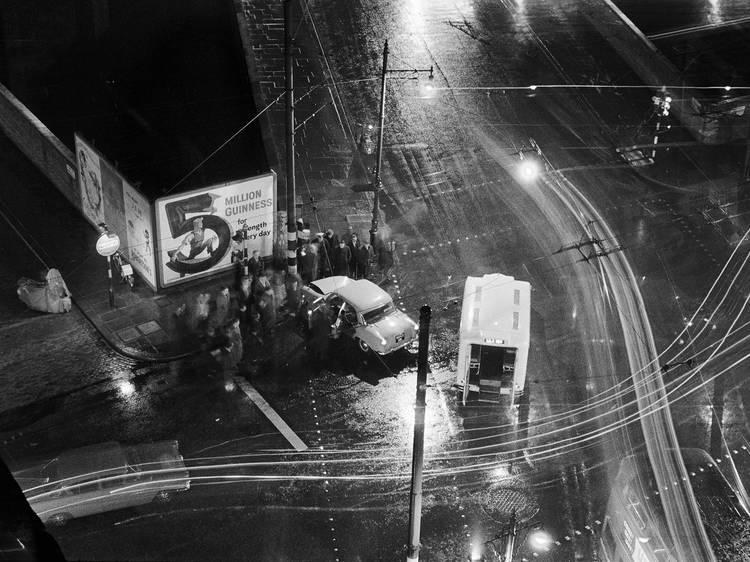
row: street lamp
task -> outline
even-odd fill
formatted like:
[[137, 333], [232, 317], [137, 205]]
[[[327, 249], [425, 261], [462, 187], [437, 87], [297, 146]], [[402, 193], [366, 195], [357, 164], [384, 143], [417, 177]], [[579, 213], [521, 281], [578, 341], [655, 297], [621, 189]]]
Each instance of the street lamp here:
[[524, 158], [518, 168], [519, 175], [521, 179], [525, 182], [530, 182], [535, 180], [538, 176], [540, 172], [540, 167], [538, 162], [534, 159]]
[[382, 189], [381, 173], [383, 138], [385, 114], [386, 80], [388, 73], [412, 73], [429, 72], [429, 80], [434, 80], [433, 65], [428, 69], [387, 69], [388, 57], [388, 41], [386, 40], [384, 45], [383, 54], [383, 63], [381, 79], [381, 90], [380, 95], [378, 139], [377, 139], [375, 176], [371, 188], [362, 188], [362, 186], [356, 186], [353, 190], [358, 191], [372, 190], [374, 192], [373, 213], [370, 234], [370, 244], [376, 248], [376, 237], [378, 229], [380, 193]]
[[530, 547], [535, 551], [549, 552], [549, 551], [554, 540], [550, 534], [541, 529], [534, 529], [530, 534], [528, 539]]
[[525, 183], [530, 183], [536, 180], [542, 171], [542, 157], [541, 150], [533, 139], [530, 139], [530, 147], [523, 146], [515, 153], [519, 156], [520, 162], [517, 169], [517, 173], [521, 181]]
[[117, 235], [109, 232], [105, 223], [99, 223], [98, 227], [101, 234], [96, 243], [96, 249], [99, 254], [107, 258], [108, 282], [109, 284], [108, 289], [109, 301], [110, 307], [115, 308], [112, 277], [111, 256], [119, 250], [120, 244], [120, 240]]

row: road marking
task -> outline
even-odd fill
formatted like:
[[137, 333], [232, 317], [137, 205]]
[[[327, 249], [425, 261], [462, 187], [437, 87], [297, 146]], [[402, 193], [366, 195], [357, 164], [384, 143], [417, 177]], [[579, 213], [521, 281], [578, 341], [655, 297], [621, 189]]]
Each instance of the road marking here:
[[244, 378], [235, 376], [234, 380], [237, 385], [264, 414], [297, 451], [303, 451], [309, 448], [294, 432], [271, 406], [265, 400], [252, 385], [249, 384]]

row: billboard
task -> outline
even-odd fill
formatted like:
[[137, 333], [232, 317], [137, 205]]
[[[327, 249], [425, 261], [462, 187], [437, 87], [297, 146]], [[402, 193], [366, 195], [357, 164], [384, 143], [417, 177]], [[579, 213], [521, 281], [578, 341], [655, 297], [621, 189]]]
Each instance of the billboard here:
[[156, 199], [157, 252], [159, 257], [159, 285], [164, 287], [192, 280], [232, 268], [231, 253], [232, 239], [241, 240], [247, 255], [257, 249], [262, 257], [271, 257], [273, 252], [276, 182], [276, 174], [272, 173]]
[[78, 170], [78, 178], [81, 200], [81, 209], [85, 217], [95, 226], [105, 221], [104, 214], [104, 201], [100, 160], [99, 155], [76, 135], [75, 140]]
[[156, 277], [151, 204], [146, 198], [125, 181], [123, 187], [124, 214], [126, 222], [127, 258], [135, 270], [148, 281], [152, 288], [156, 289]]
[[78, 177], [81, 199], [81, 209], [85, 217], [95, 226], [102, 222], [106, 223], [110, 231], [118, 235], [122, 243], [120, 251], [138, 274], [152, 289], [156, 291], [156, 274], [153, 240], [152, 207], [148, 199], [141, 194], [120, 175], [115, 168], [76, 132], [75, 141], [78, 169]]

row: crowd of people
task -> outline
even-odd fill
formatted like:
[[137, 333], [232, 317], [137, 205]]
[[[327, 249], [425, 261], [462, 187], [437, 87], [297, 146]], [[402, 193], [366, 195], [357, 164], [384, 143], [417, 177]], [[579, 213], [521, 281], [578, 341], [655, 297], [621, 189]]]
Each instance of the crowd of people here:
[[[394, 245], [391, 241], [379, 244], [377, 250], [366, 240], [360, 239], [351, 226], [339, 237], [331, 228], [310, 237], [308, 227], [301, 220], [297, 223], [300, 242], [297, 254], [297, 274], [290, 274], [282, 267], [269, 267], [256, 249], [248, 258], [238, 251], [232, 253], [236, 269], [235, 287], [222, 286], [215, 295], [205, 292], [196, 294], [192, 303], [183, 303], [175, 313], [186, 331], [204, 343], [221, 364], [225, 372], [251, 371], [262, 363], [268, 350], [266, 342], [285, 319], [296, 320], [301, 304], [301, 292], [303, 285], [324, 277], [342, 275], [357, 279], [374, 278], [373, 264], [377, 266], [377, 272], [381, 280], [386, 279], [394, 265]], [[325, 359], [330, 327], [323, 318], [311, 318], [312, 328], [309, 333], [308, 346], [314, 358]]]
[[297, 222], [298, 235], [303, 241], [297, 252], [298, 269], [304, 282], [308, 283], [316, 279], [340, 275], [347, 276], [357, 279], [367, 279], [371, 277], [373, 264], [377, 264], [381, 279], [387, 278], [394, 264], [394, 245], [392, 241], [382, 242], [375, 249], [370, 243], [368, 238], [359, 236], [350, 224], [340, 237], [331, 229], [310, 236], [309, 224], [307, 226], [300, 218]]

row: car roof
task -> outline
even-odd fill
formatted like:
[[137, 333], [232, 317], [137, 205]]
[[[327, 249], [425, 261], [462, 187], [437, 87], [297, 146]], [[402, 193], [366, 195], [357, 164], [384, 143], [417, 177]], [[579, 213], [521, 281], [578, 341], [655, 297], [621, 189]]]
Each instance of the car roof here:
[[318, 287], [325, 294], [334, 293], [340, 296], [352, 305], [359, 311], [366, 311], [392, 302], [391, 296], [383, 289], [371, 281], [364, 279], [355, 280], [345, 276], [335, 276], [317, 280], [311, 283]]
[[326, 295], [345, 285], [354, 281], [354, 280], [346, 276], [333, 276], [325, 278], [318, 279], [310, 283], [313, 287], [317, 287], [322, 294]]
[[105, 474], [117, 474], [126, 472], [127, 460], [123, 448], [116, 442], [106, 442], [67, 451], [59, 455], [57, 459], [57, 478], [62, 479], [74, 477], [81, 477], [95, 472], [95, 477], [99, 477]]
[[355, 307], [359, 311], [365, 311], [385, 305], [392, 302], [390, 295], [384, 290], [371, 281], [364, 279], [355, 280], [338, 288], [335, 292]]

